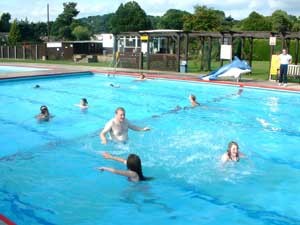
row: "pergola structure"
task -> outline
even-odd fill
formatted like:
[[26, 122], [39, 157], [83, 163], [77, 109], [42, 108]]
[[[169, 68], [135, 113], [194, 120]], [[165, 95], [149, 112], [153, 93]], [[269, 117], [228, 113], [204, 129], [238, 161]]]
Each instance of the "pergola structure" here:
[[[121, 33], [115, 36], [114, 52], [118, 52], [118, 44], [117, 44], [121, 37], [127, 36], [146, 37], [147, 45], [147, 50], [145, 54], [146, 62], [143, 62], [143, 57], [141, 53], [141, 48], [135, 49], [135, 51], [130, 53], [121, 54], [121, 62], [131, 56], [131, 62], [135, 61], [133, 68], [134, 67], [141, 69], [152, 69], [161, 70], [180, 71], [180, 67], [182, 60], [188, 63], [189, 47], [190, 39], [194, 38], [199, 39], [201, 46], [208, 45], [207, 69], [211, 71], [211, 52], [213, 43], [213, 39], [218, 39], [220, 44], [227, 44], [232, 45], [234, 40], [238, 38], [241, 40], [241, 58], [247, 60], [252, 66], [253, 56], [254, 39], [268, 39], [271, 37], [275, 37], [281, 41], [281, 47], [289, 49], [291, 40], [296, 40], [295, 55], [292, 57], [295, 59], [294, 63], [298, 65], [300, 32], [274, 33], [276, 32], [249, 31], [237, 32], [233, 31], [215, 32], [185, 32], [181, 30], [145, 30], [145, 31]], [[155, 50], [151, 49], [155, 40], [160, 39], [164, 39], [166, 48]], [[248, 40], [250, 44], [250, 52], [247, 59], [244, 50], [246, 40]], [[270, 56], [274, 51], [274, 46], [270, 46]], [[201, 63], [201, 68], [203, 68], [203, 59]], [[204, 56], [204, 48], [201, 49], [202, 52]], [[221, 65], [224, 63], [221, 59]]]

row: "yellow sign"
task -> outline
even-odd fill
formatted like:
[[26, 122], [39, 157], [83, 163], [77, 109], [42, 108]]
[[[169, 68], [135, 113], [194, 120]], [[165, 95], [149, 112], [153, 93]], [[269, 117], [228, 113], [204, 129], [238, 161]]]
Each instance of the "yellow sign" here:
[[140, 37], [141, 41], [148, 41], [148, 35], [143, 35]]
[[270, 74], [273, 75], [277, 75], [278, 70], [280, 67], [280, 60], [278, 55], [272, 55], [271, 64]]

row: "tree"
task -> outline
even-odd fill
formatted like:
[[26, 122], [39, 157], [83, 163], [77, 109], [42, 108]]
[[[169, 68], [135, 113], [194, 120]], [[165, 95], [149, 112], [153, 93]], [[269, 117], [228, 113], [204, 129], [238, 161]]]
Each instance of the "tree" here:
[[57, 39], [62, 40], [73, 40], [74, 38], [73, 34], [72, 36], [72, 31], [71, 27], [73, 22], [75, 21], [74, 18], [78, 15], [79, 11], [76, 10], [76, 7], [77, 3], [71, 2], [67, 3], [63, 3], [64, 8], [63, 13], [60, 14], [55, 21], [52, 27], [52, 35], [56, 36]]
[[76, 38], [76, 40], [89, 40], [91, 35], [91, 34], [88, 28], [80, 25], [78, 26], [77, 26], [73, 29], [72, 33]]
[[271, 29], [271, 23], [268, 19], [254, 11], [255, 12], [251, 12], [249, 16], [245, 19], [241, 21], [241, 30], [248, 31], [270, 31]]
[[195, 10], [194, 14], [187, 16], [184, 17], [184, 30], [189, 31], [217, 31], [221, 30], [221, 27], [222, 23], [225, 19], [225, 13], [222, 11], [212, 9], [214, 8], [209, 8], [205, 6], [201, 6], [197, 5], [194, 8]]
[[170, 9], [161, 17], [158, 24], [158, 28], [165, 29], [173, 29], [182, 30], [183, 28], [184, 21], [183, 17], [191, 15], [188, 12], [175, 9]]
[[0, 22], [0, 32], [9, 32], [10, 28], [10, 24], [9, 22], [11, 18], [11, 15], [8, 13], [4, 13], [1, 15]]
[[9, 45], [15, 45], [19, 42], [21, 41], [21, 36], [20, 29], [17, 23], [17, 19], [16, 21], [15, 19], [11, 26], [9, 33], [8, 38]]
[[142, 8], [134, 1], [130, 1], [125, 4], [125, 5], [121, 4], [115, 13], [111, 20], [111, 23], [112, 33], [129, 32], [143, 30], [151, 28], [151, 23], [148, 19], [146, 14]]
[[286, 33], [284, 32], [291, 31], [292, 27], [292, 23], [289, 18], [288, 14], [284, 11], [280, 10], [276, 10], [276, 12], [275, 10], [271, 16], [272, 30], [272, 31]]
[[159, 16], [155, 16], [147, 15], [147, 20], [149, 20], [151, 25], [150, 25], [149, 29], [157, 29], [159, 28], [158, 25], [161, 17]]
[[110, 32], [111, 28], [110, 25], [110, 21], [113, 15], [115, 15], [112, 13], [108, 13], [110, 14], [105, 14], [101, 16], [100, 15], [96, 16], [90, 16], [86, 18], [82, 18], [78, 20], [83, 25], [87, 27], [88, 27], [92, 34], [101, 33], [106, 33]]

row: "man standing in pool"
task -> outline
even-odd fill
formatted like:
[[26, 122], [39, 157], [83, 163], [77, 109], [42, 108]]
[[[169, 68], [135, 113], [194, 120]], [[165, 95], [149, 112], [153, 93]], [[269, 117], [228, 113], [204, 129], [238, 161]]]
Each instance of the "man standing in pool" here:
[[134, 125], [129, 122], [125, 117], [125, 109], [121, 107], [118, 107], [115, 111], [115, 117], [111, 119], [111, 120], [107, 122], [104, 128], [99, 135], [103, 145], [107, 143], [107, 140], [106, 135], [109, 131], [112, 140], [118, 142], [126, 142], [128, 138], [128, 129], [131, 129], [135, 131], [148, 131], [151, 129], [148, 127], [144, 127], [142, 128]]

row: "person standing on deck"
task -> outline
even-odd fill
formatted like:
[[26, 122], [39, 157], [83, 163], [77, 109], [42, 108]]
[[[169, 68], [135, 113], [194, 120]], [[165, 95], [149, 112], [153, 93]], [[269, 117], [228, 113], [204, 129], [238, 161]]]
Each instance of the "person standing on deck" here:
[[288, 64], [290, 64], [292, 60], [292, 56], [288, 54], [286, 49], [282, 49], [282, 53], [279, 56], [280, 64], [280, 68], [279, 85], [282, 86], [287, 86], [287, 80]]

